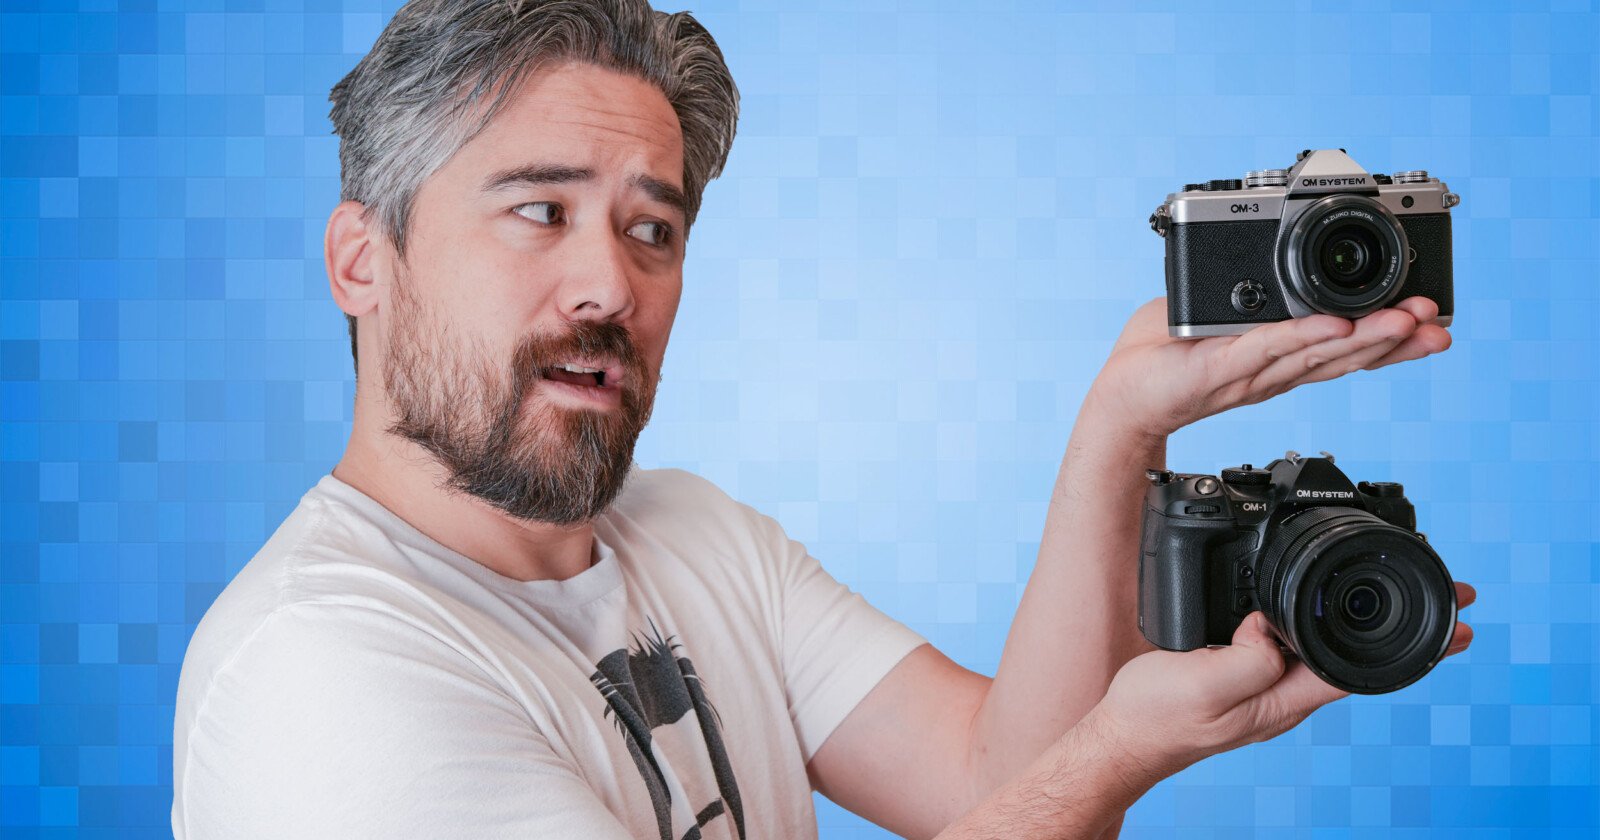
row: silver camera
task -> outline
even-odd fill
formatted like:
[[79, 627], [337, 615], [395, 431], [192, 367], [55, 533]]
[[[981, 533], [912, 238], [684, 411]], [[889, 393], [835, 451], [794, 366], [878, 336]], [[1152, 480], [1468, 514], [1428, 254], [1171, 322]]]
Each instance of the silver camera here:
[[1450, 210], [1460, 198], [1422, 169], [1391, 175], [1368, 173], [1341, 149], [1302, 151], [1291, 168], [1250, 171], [1242, 180], [1224, 179], [1186, 185], [1182, 191], [1171, 193], [1150, 218], [1151, 227], [1165, 239], [1167, 299], [1170, 335], [1185, 338], [1240, 334], [1258, 325], [1321, 313], [1356, 319], [1410, 295], [1427, 296], [1439, 304], [1439, 324], [1448, 326], [1454, 313]]

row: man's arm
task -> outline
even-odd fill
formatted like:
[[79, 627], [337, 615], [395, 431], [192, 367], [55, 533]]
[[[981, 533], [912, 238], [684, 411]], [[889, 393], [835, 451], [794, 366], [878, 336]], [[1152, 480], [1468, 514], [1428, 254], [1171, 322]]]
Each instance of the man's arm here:
[[1431, 299], [1413, 298], [1355, 321], [1321, 315], [1264, 325], [1242, 335], [1191, 341], [1170, 338], [1164, 298], [1145, 304], [1133, 315], [1080, 410], [1052, 497], [1038, 560], [1016, 615], [995, 678], [971, 728], [973, 766], [984, 786], [996, 785], [1013, 776], [1096, 704], [1121, 666], [1153, 648], [1139, 632], [1137, 598], [1140, 530], [1146, 468], [1164, 468], [1166, 436], [1188, 424], [1239, 406], [1260, 402], [1302, 385], [1420, 357], [1449, 347], [1449, 334], [1431, 322], [1439, 312]]
[[[1139, 515], [1147, 486], [1142, 471], [1166, 468], [1166, 435], [1148, 433], [1121, 422], [1092, 390], [1077, 418], [1053, 488], [1036, 564], [1010, 629], [997, 674], [968, 730], [968, 751], [974, 798], [1005, 783], [1079, 721], [1099, 700], [1119, 668], [1136, 656], [1154, 649], [1137, 630], [1138, 602]], [[1120, 811], [1106, 821], [1114, 836], [1121, 823]]]
[[1038, 558], [992, 681], [967, 671], [928, 647], [911, 654], [850, 714], [812, 759], [809, 769], [817, 789], [851, 810], [905, 835], [930, 836], [1026, 768], [1095, 705], [1122, 664], [1150, 648], [1137, 628], [1138, 530], [1145, 468], [1164, 466], [1167, 434], [1204, 416], [1268, 398], [1302, 384], [1428, 355], [1449, 346], [1448, 333], [1427, 323], [1438, 314], [1431, 301], [1415, 298], [1355, 322], [1320, 315], [1260, 327], [1242, 336], [1179, 342], [1167, 337], [1164, 302], [1159, 298], [1135, 312], [1079, 414], [1053, 492]]
[[940, 832], [937, 840], [1008, 840], [1022, 837], [1067, 840], [1097, 837], [1160, 778], [1147, 766], [1130, 760], [1130, 754], [1093, 715], [1081, 718], [1016, 777]]
[[1117, 671], [1132, 658], [1153, 648], [1138, 631], [1139, 518], [1147, 485], [1144, 469], [1166, 467], [1166, 437], [1125, 427], [1092, 391], [1080, 411], [1054, 486], [1036, 564], [1013, 621], [994, 681], [974, 720], [971, 735], [972, 765], [981, 789], [998, 786], [1041, 753], [1098, 702]]
[[1135, 659], [1117, 672], [1104, 697], [1023, 769], [965, 815], [938, 834], [937, 840], [970, 840], [1017, 837], [1088, 840], [1118, 829], [1123, 811], [1158, 781], [1205, 757], [1252, 742], [1267, 740], [1295, 725], [1317, 707], [1347, 694], [1322, 682], [1302, 664], [1287, 662], [1260, 613], [1251, 613], [1234, 633], [1231, 647], [1181, 652], [1152, 651]]
[[1086, 403], [1073, 430], [1049, 508], [1038, 560], [1012, 625], [995, 680], [965, 669], [929, 645], [915, 650], [866, 697], [815, 755], [810, 766], [814, 786], [828, 798], [904, 836], [930, 836], [969, 810], [1043, 754], [1097, 703], [1119, 667], [1150, 647], [1136, 629], [1138, 519], [1130, 527], [1128, 511], [1140, 511], [1144, 491], [1143, 468], [1165, 466], [1165, 438], [1138, 438], [1117, 433], [1099, 408]]
[[1176, 653], [1161, 650], [1143, 654], [1119, 670], [1101, 701], [1014, 777], [938, 833], [938, 840], [1027, 837], [1081, 840], [1097, 837], [1120, 820], [1120, 813], [1156, 782], [1209, 755], [1271, 738], [1296, 725], [1318, 707], [1347, 694], [1316, 677], [1302, 662], [1286, 660], [1261, 613], [1247, 615], [1233, 635], [1231, 646]]

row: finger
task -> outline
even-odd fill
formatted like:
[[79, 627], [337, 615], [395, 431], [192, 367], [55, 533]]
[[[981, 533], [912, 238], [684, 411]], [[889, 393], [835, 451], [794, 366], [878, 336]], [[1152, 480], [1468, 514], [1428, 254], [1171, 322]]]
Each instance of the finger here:
[[1454, 586], [1456, 594], [1457, 606], [1458, 610], [1466, 608], [1475, 602], [1477, 594], [1475, 588], [1469, 584], [1462, 582], [1455, 582]]
[[1275, 388], [1277, 392], [1285, 392], [1306, 384], [1330, 380], [1363, 369], [1389, 353], [1400, 343], [1402, 339], [1392, 339], [1381, 342], [1344, 357], [1331, 360], [1311, 369], [1287, 384], [1270, 384], [1265, 387]]
[[1217, 387], [1254, 376], [1266, 367], [1310, 347], [1352, 335], [1354, 324], [1345, 319], [1319, 314], [1306, 317], [1265, 324], [1250, 330], [1230, 342], [1200, 342], [1201, 349], [1213, 357], [1205, 360], [1213, 375], [1213, 385]]
[[1336, 700], [1349, 696], [1350, 692], [1334, 687], [1316, 675], [1301, 661], [1295, 660], [1288, 663], [1282, 676], [1268, 689], [1255, 699], [1258, 713], [1266, 720], [1276, 722], [1278, 727], [1286, 728], [1296, 724], [1318, 708]]
[[1422, 296], [1412, 296], [1395, 304], [1394, 308], [1403, 309], [1411, 314], [1420, 325], [1430, 323], [1438, 317], [1439, 312], [1437, 302], [1430, 298]]
[[1214, 650], [1215, 666], [1222, 674], [1234, 703], [1262, 692], [1275, 683], [1281, 676], [1285, 667], [1285, 661], [1276, 641], [1272, 638], [1264, 616], [1259, 610], [1247, 616], [1233, 634], [1231, 646]]
[[1470, 624], [1458, 622], [1453, 631], [1452, 637], [1446, 651], [1446, 656], [1454, 655], [1468, 649], [1474, 637], [1474, 632]]
[[1406, 310], [1384, 309], [1354, 321], [1354, 329], [1348, 336], [1315, 344], [1278, 360], [1256, 375], [1252, 383], [1252, 390], [1257, 392], [1280, 393], [1314, 369], [1330, 363], [1341, 365], [1345, 359], [1366, 350], [1382, 346], [1393, 348], [1413, 333], [1417, 327], [1417, 320]]
[[1453, 340], [1448, 330], [1435, 324], [1423, 324], [1408, 339], [1374, 362], [1368, 365], [1366, 369], [1373, 370], [1400, 362], [1413, 360], [1444, 351], [1450, 347]]

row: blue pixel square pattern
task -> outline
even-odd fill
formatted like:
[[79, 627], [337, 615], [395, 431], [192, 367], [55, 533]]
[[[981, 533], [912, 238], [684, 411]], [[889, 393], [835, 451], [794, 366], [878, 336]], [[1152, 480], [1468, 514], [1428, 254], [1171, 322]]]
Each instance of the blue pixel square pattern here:
[[[1291, 450], [1335, 452], [1352, 477], [1404, 482], [1421, 524], [1456, 576], [1477, 586], [1475, 646], [1404, 691], [1336, 702], [1279, 738], [1202, 762], [1157, 785], [1127, 813], [1123, 838], [1592, 838], [1600, 834], [1600, 568], [1597, 413], [1600, 409], [1600, 12], [1591, 0], [1512, 3], [1385, 0], [1338, 5], [1292, 2], [991, 3], [717, 0], [691, 9], [720, 42], [742, 91], [742, 122], [726, 173], [706, 190], [655, 413], [635, 453], [644, 466], [689, 468], [782, 522], [832, 573], [970, 668], [992, 675], [1024, 585], [1037, 557], [1052, 484], [1079, 404], [1129, 312], [1164, 289], [1161, 245], [1144, 220], [1179, 185], [1287, 164], [1297, 149], [1343, 147], [1373, 172], [1426, 169], [1456, 190], [1454, 348], [1437, 357], [1315, 385], [1184, 428], [1169, 443], [1173, 468], [1202, 472]], [[319, 245], [338, 192], [338, 148], [327, 118], [327, 91], [367, 50], [397, 7], [395, 0], [94, 2], [13, 0], [0, 14], [0, 838], [169, 837], [173, 707], [180, 665], [195, 623], [306, 489], [331, 468], [348, 433], [353, 385], [344, 321], [329, 299]], [[817, 796], [822, 837], [890, 836]]]

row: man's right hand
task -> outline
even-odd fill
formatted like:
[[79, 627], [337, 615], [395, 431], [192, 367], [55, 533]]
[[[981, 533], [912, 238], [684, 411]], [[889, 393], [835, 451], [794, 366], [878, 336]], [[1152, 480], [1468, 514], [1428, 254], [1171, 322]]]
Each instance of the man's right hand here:
[[[1153, 651], [1134, 658], [1119, 671], [1101, 701], [1025, 771], [939, 834], [941, 840], [1020, 836], [1073, 839], [1098, 837], [1142, 794], [1159, 781], [1208, 756], [1272, 738], [1294, 727], [1319, 707], [1349, 694], [1324, 682], [1297, 659], [1286, 659], [1261, 612], [1251, 612], [1238, 627], [1229, 646], [1181, 652]], [[1458, 622], [1446, 655], [1458, 653], [1471, 644], [1471, 626]], [[1476, 600], [1472, 586], [1456, 583], [1458, 610]]]
[[[1153, 651], [1132, 659], [1117, 673], [1100, 704], [1090, 713], [1112, 741], [1128, 751], [1130, 757], [1159, 780], [1203, 758], [1251, 743], [1268, 740], [1296, 726], [1319, 707], [1349, 694], [1322, 681], [1299, 659], [1286, 659], [1263, 613], [1251, 612], [1234, 633], [1231, 646], [1181, 652]], [[1450, 656], [1465, 649], [1472, 637], [1470, 626], [1459, 622], [1446, 653]], [[1475, 591], [1468, 584], [1456, 583], [1458, 610], [1475, 601]]]
[[1229, 646], [1180, 652], [1154, 651], [1135, 657], [1120, 669], [1102, 700], [1020, 776], [948, 828], [937, 840], [972, 840], [1011, 836], [1043, 837], [1076, 840], [1100, 837], [1110, 823], [1155, 783], [1208, 756], [1283, 733], [1323, 705], [1348, 694], [1323, 682], [1299, 662], [1287, 663], [1260, 612], [1253, 612], [1241, 623]]
[[1133, 658], [1117, 673], [1101, 703], [1090, 713], [1112, 742], [1118, 744], [1154, 779], [1164, 778], [1203, 758], [1251, 743], [1268, 740], [1294, 727], [1319, 707], [1349, 694], [1324, 682], [1298, 660], [1286, 660], [1262, 612], [1252, 612], [1242, 621], [1229, 646], [1199, 649], [1185, 652], [1155, 651]]

